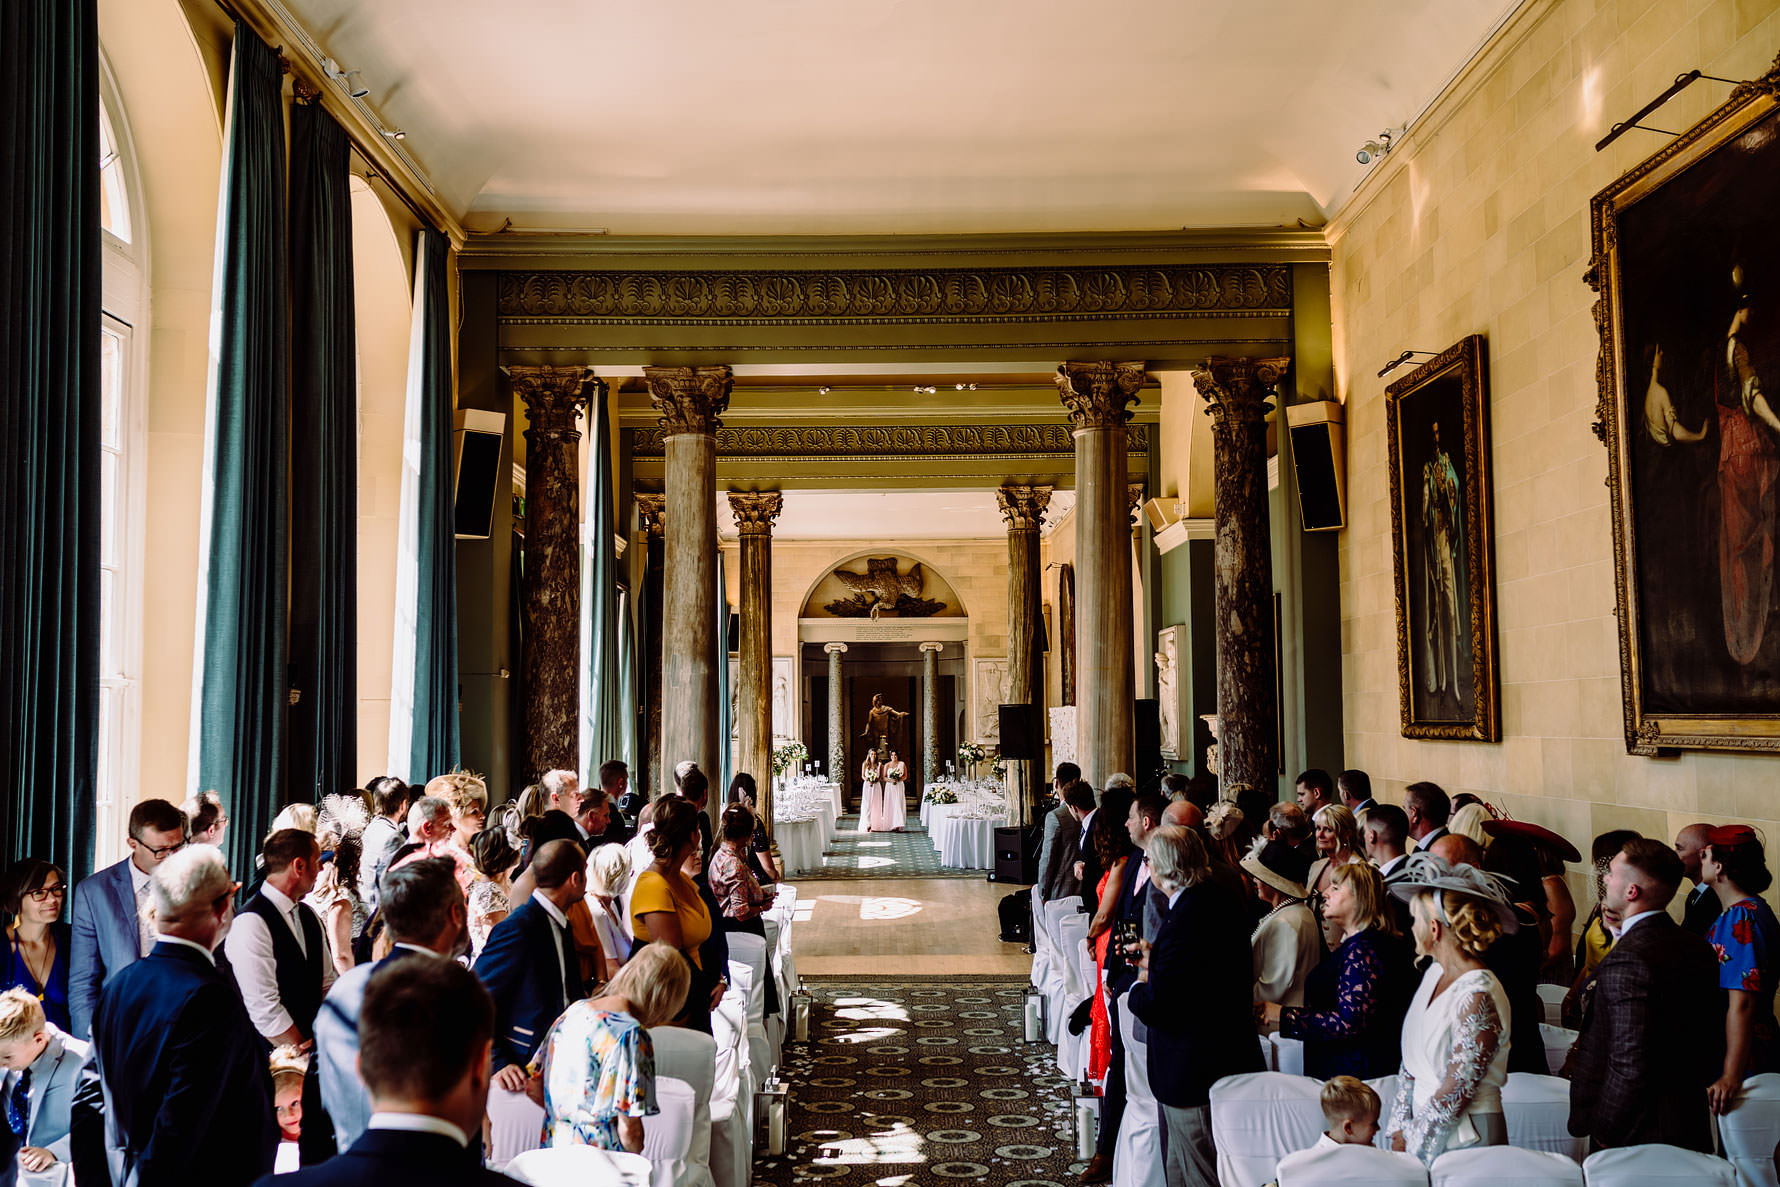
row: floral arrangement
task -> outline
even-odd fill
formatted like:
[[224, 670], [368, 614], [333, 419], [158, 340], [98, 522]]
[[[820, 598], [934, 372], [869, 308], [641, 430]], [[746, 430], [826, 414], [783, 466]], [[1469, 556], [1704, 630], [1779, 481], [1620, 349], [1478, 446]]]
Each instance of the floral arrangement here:
[[932, 787], [925, 791], [923, 798], [926, 802], [933, 804], [956, 804], [958, 800], [954, 790], [944, 787]]
[[991, 773], [993, 778], [999, 781], [1005, 781], [1008, 771], [1006, 761], [997, 755], [991, 767]]
[[986, 760], [990, 755], [990, 750], [976, 742], [961, 742], [957, 749], [957, 761], [960, 766], [973, 766]]
[[809, 757], [809, 751], [801, 741], [791, 740], [774, 749], [772, 753], [772, 768], [775, 776], [784, 774], [787, 770], [801, 771], [802, 765]]

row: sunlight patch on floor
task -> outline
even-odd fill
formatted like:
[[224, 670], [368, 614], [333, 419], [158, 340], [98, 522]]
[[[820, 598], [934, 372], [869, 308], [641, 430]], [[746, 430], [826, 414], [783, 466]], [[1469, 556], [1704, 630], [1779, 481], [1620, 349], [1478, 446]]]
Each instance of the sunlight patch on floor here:
[[874, 897], [868, 899], [861, 905], [860, 916], [861, 920], [880, 921], [904, 919], [919, 913], [922, 909], [921, 901], [915, 899], [898, 897]]
[[[865, 1165], [889, 1163], [904, 1164], [925, 1162], [922, 1135], [902, 1123], [897, 1123], [893, 1129], [872, 1134], [863, 1138], [851, 1138], [821, 1143], [823, 1153], [815, 1161], [817, 1165]], [[907, 1181], [908, 1176], [878, 1181], [898, 1183]]]

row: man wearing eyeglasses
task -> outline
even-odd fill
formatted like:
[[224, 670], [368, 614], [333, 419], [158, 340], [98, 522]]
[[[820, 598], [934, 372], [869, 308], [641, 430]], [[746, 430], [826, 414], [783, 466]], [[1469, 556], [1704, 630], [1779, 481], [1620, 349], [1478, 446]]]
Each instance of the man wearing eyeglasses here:
[[139, 802], [129, 815], [128, 830], [129, 856], [78, 883], [73, 898], [69, 986], [70, 1021], [76, 1038], [88, 1038], [102, 984], [148, 953], [154, 942], [154, 932], [147, 920], [151, 874], [169, 857], [187, 845], [186, 818], [177, 806], [159, 798]]

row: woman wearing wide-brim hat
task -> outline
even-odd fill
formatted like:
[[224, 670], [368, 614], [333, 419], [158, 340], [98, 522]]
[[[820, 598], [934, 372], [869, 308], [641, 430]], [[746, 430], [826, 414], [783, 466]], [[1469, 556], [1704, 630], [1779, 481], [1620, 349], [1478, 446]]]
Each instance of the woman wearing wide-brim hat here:
[[1274, 1003], [1295, 1008], [1303, 1004], [1305, 981], [1323, 955], [1322, 935], [1314, 914], [1305, 901], [1307, 893], [1302, 880], [1304, 862], [1300, 853], [1282, 841], [1260, 841], [1240, 862], [1242, 869], [1254, 879], [1257, 896], [1269, 909], [1251, 935], [1255, 976], [1254, 1001], [1259, 1004]]
[[1491, 819], [1482, 822], [1481, 828], [1491, 839], [1514, 838], [1532, 846], [1541, 866], [1538, 892], [1542, 895], [1543, 912], [1550, 921], [1541, 966], [1541, 979], [1544, 983], [1569, 984], [1574, 980], [1575, 966], [1571, 949], [1577, 909], [1567, 882], [1565, 863], [1581, 863], [1582, 857], [1576, 846], [1560, 834], [1532, 822], [1506, 819]]

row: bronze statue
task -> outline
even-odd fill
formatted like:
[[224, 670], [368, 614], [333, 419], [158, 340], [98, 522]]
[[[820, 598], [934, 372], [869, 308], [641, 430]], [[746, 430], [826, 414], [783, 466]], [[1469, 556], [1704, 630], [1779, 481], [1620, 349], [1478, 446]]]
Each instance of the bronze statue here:
[[887, 738], [891, 729], [899, 722], [908, 717], [908, 713], [884, 705], [881, 693], [873, 693], [871, 708], [867, 712], [866, 727], [859, 736], [876, 738], [878, 746], [887, 745]]

